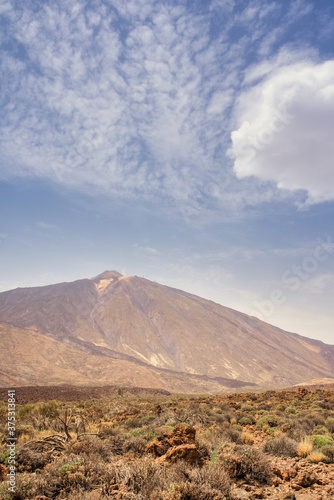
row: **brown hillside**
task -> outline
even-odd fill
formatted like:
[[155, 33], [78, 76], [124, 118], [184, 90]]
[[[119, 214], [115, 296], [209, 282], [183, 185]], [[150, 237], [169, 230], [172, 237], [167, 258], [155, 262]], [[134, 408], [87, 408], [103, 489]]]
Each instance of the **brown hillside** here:
[[158, 284], [142, 278], [121, 275], [115, 271], [107, 271], [94, 278], [41, 287], [14, 290], [0, 294], [0, 317], [2, 342], [13, 361], [11, 367], [1, 369], [1, 386], [11, 385], [13, 380], [21, 384], [56, 383], [95, 384], [124, 384], [187, 391], [216, 390], [225, 386], [242, 386], [246, 383], [274, 385], [290, 385], [317, 378], [334, 378], [334, 347], [321, 342], [283, 331], [257, 319], [188, 293]]

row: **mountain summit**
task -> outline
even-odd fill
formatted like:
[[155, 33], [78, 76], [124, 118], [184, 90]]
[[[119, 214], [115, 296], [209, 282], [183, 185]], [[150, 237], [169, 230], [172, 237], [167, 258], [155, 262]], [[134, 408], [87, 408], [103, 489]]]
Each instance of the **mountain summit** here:
[[0, 384], [4, 386], [14, 384], [120, 384], [162, 388], [182, 392], [213, 390], [250, 385], [282, 386], [299, 383], [315, 378], [334, 377], [334, 346], [284, 331], [258, 319], [188, 293], [135, 276], [123, 276], [116, 271], [106, 271], [94, 278], [40, 287], [18, 289], [0, 293], [0, 331], [3, 348], [1, 356], [12, 360], [12, 364], [1, 362]]

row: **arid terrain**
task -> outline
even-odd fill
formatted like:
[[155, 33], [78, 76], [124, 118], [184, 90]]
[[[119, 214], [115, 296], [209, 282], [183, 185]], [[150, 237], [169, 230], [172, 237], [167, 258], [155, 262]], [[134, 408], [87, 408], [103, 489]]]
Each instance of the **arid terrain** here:
[[25, 385], [56, 385], [69, 383], [80, 386], [89, 385], [109, 385], [156, 388], [174, 392], [200, 393], [259, 388], [280, 388], [313, 379], [334, 377], [334, 346], [282, 330], [255, 318], [205, 299], [135, 276], [123, 276], [115, 271], [107, 271], [94, 278], [34, 288], [22, 288], [0, 293], [0, 335], [2, 346], [0, 354], [0, 386]]
[[[6, 479], [8, 469], [7, 430], [5, 424], [1, 425], [0, 473], [3, 481], [0, 485], [0, 498], [6, 500], [49, 500], [57, 498], [71, 500], [133, 499], [144, 500], [240, 500], [248, 499], [299, 500], [326, 500], [334, 498], [334, 386], [327, 381], [317, 380], [313, 386], [293, 387], [282, 391], [250, 392], [208, 396], [174, 395], [146, 389], [49, 387], [16, 388], [17, 412], [16, 431], [18, 439], [16, 450], [17, 481], [15, 494], [8, 495]], [[1, 422], [5, 422], [6, 410], [6, 391], [1, 391]]]

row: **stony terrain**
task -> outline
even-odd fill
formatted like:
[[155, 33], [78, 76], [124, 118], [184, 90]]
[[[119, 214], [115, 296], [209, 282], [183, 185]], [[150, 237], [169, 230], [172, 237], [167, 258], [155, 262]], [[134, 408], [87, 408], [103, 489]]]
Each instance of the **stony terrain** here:
[[[8, 496], [5, 480], [0, 485], [0, 498], [22, 500], [50, 500], [55, 498], [73, 500], [130, 499], [152, 500], [241, 500], [245, 499], [326, 500], [334, 498], [334, 386], [317, 383], [319, 386], [292, 388], [280, 391], [236, 393], [223, 396], [196, 396], [162, 394], [109, 388], [102, 393], [90, 388], [82, 389], [76, 400], [71, 400], [70, 390], [64, 393], [68, 400], [46, 401], [46, 388], [41, 388], [38, 401], [38, 388], [31, 394], [32, 402], [28, 401], [29, 390], [22, 397], [17, 387], [17, 448], [16, 452], [17, 484], [15, 496]], [[0, 474], [2, 479], [6, 478], [8, 459], [6, 444], [6, 426], [1, 425]], [[6, 406], [4, 402], [0, 408], [1, 422], [5, 422]]]

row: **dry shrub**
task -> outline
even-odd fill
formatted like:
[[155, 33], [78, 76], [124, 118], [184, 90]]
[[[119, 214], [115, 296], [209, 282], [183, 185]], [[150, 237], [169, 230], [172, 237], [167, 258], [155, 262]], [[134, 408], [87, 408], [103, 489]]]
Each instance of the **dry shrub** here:
[[244, 479], [251, 482], [255, 479], [261, 483], [270, 483], [272, 475], [272, 470], [270, 462], [264, 454], [248, 446], [233, 445], [235, 446], [223, 446], [219, 454], [221, 461], [227, 472], [232, 479]]
[[205, 484], [200, 484], [187, 482], [183, 482], [178, 484], [172, 485], [169, 492], [163, 497], [166, 500], [222, 500], [226, 499], [226, 496], [218, 490], [214, 489], [209, 486]]
[[103, 462], [97, 463], [88, 460], [84, 460], [80, 457], [74, 454], [70, 454], [57, 459], [52, 463], [47, 465], [40, 473], [35, 476], [31, 482], [29, 493], [24, 499], [33, 498], [43, 495], [50, 498], [61, 498], [62, 494], [66, 499], [68, 493], [78, 491], [83, 488], [87, 492], [98, 487], [102, 487], [102, 479], [105, 474], [106, 466]]
[[332, 445], [327, 445], [322, 447], [321, 451], [326, 457], [326, 461], [328, 461], [330, 463], [334, 463], [334, 446]]
[[321, 452], [317, 451], [313, 451], [307, 457], [309, 461], [313, 463], [317, 463], [326, 461], [326, 456]]
[[162, 470], [157, 463], [152, 459], [148, 458], [146, 459], [134, 460], [130, 462], [124, 462], [118, 465], [110, 465], [106, 472], [103, 488], [103, 493], [109, 495], [121, 490], [125, 493], [143, 494], [143, 498], [154, 498], [154, 492], [161, 489], [161, 485], [163, 484], [163, 480], [161, 472]]
[[297, 443], [296, 441], [285, 436], [281, 436], [275, 439], [271, 439], [263, 445], [262, 450], [264, 453], [268, 453], [276, 456], [293, 457], [297, 456]]
[[243, 444], [248, 444], [250, 445], [254, 443], [254, 438], [252, 434], [245, 431], [243, 431], [241, 436]]
[[242, 434], [239, 430], [235, 429], [231, 426], [228, 426], [223, 430], [222, 435], [223, 440], [229, 441], [229, 442], [238, 444], [242, 444]]
[[123, 451], [124, 453], [133, 452], [139, 454], [140, 456], [144, 453], [147, 443], [147, 441], [140, 437], [134, 437], [125, 441], [123, 445]]
[[297, 453], [299, 457], [304, 458], [306, 457], [312, 452], [313, 448], [313, 444], [309, 440], [304, 438], [303, 440], [298, 443], [297, 448]]
[[88, 457], [90, 460], [94, 459], [98, 461], [110, 462], [114, 456], [113, 449], [107, 441], [102, 441], [97, 438], [87, 436], [79, 441], [73, 441], [68, 444], [67, 451], [74, 454]]
[[38, 469], [42, 469], [48, 464], [52, 462], [53, 458], [50, 453], [37, 451], [29, 450], [29, 448], [24, 448], [19, 452], [17, 460], [19, 465], [19, 471], [26, 471], [33, 472]]
[[180, 462], [173, 467], [169, 472], [168, 477], [169, 483], [168, 492], [162, 498], [166, 500], [222, 500], [229, 495], [230, 487], [229, 477], [221, 464], [212, 465], [208, 464], [201, 468], [195, 467], [191, 467], [184, 462]]

